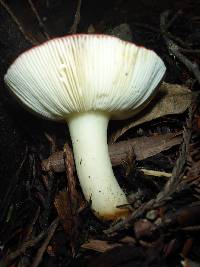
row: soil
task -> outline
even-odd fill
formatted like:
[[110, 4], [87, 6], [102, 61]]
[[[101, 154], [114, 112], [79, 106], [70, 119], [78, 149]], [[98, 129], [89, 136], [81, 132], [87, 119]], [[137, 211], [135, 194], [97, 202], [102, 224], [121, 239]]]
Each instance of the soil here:
[[[20, 247], [35, 215], [39, 207], [39, 214], [32, 234], [35, 236], [46, 229], [58, 215], [53, 205], [56, 194], [65, 187], [65, 174], [53, 174], [52, 188], [45, 187], [45, 178], [50, 179], [51, 174], [43, 174], [41, 167], [41, 161], [46, 158], [55, 150], [61, 150], [66, 142], [70, 144], [68, 129], [64, 124], [44, 120], [26, 111], [16, 100], [5, 86], [3, 78], [8, 67], [19, 54], [33, 46], [30, 42], [26, 40], [16, 24], [0, 3], [0, 89], [0, 215], [0, 257], [4, 258], [7, 253]], [[171, 13], [170, 18], [180, 9], [182, 13], [169, 29], [172, 34], [191, 44], [193, 49], [199, 49], [200, 23], [200, 0], [171, 0], [167, 1], [145, 0], [138, 1], [128, 0], [115, 0], [105, 1], [83, 0], [80, 12], [80, 22], [77, 29], [77, 33], [84, 33], [91, 30], [96, 33], [109, 32], [123, 23], [128, 24], [132, 32], [132, 38], [134, 43], [154, 50], [164, 61], [167, 67], [165, 82], [188, 85], [193, 91], [197, 91], [199, 86], [194, 77], [179, 60], [170, 55], [160, 30], [160, 14], [169, 9]], [[57, 267], [72, 266], [140, 266], [180, 266], [183, 259], [180, 255], [187, 240], [192, 239], [192, 244], [187, 256], [196, 262], [200, 260], [199, 231], [192, 233], [180, 231], [173, 233], [165, 231], [162, 237], [166, 246], [163, 250], [156, 250], [152, 243], [159, 240], [155, 234], [152, 240], [136, 240], [136, 244], [129, 244], [102, 254], [92, 250], [85, 250], [79, 246], [89, 239], [100, 239], [107, 240], [111, 243], [120, 243], [121, 236], [134, 236], [133, 227], [118, 232], [116, 236], [108, 237], [102, 233], [111, 224], [98, 221], [90, 211], [89, 208], [85, 208], [81, 214], [73, 253], [71, 237], [63, 229], [62, 223], [58, 228], [47, 248], [39, 265], [33, 266], [53, 266]], [[51, 38], [69, 34], [76, 13], [77, 1], [71, 0], [35, 0], [33, 2]], [[39, 25], [35, 15], [27, 1], [8, 0], [4, 1], [19, 21], [27, 36], [38, 43], [43, 43], [46, 39], [43, 29]], [[123, 166], [115, 168], [115, 172], [121, 183], [129, 191], [131, 187], [135, 195], [139, 186], [141, 194], [138, 203], [149, 200], [154, 197], [163, 187], [164, 182], [158, 182], [133, 171], [126, 178]], [[185, 124], [187, 113], [170, 116], [145, 124], [127, 132], [120, 140], [126, 140], [131, 137], [140, 136], [147, 136], [155, 133], [178, 132]], [[174, 163], [179, 151], [179, 146], [145, 160], [141, 163], [133, 162], [137, 168], [143, 166], [153, 169], [160, 169], [169, 172], [173, 169]], [[34, 247], [27, 249], [25, 254], [15, 259], [12, 266], [30, 266], [41, 244], [41, 242]], [[174, 209], [191, 204], [194, 200], [193, 196], [184, 191], [183, 197], [179, 196], [168, 209]], [[114, 121], [109, 125], [109, 136], [126, 123]], [[191, 60], [199, 63], [199, 54], [193, 55], [188, 54]], [[166, 249], [171, 250], [168, 256], [162, 252]], [[142, 179], [135, 183], [135, 179], [138, 175]], [[53, 143], [47, 138], [47, 134], [53, 139]], [[81, 191], [77, 184], [77, 192]], [[149, 242], [149, 247], [143, 243]]]

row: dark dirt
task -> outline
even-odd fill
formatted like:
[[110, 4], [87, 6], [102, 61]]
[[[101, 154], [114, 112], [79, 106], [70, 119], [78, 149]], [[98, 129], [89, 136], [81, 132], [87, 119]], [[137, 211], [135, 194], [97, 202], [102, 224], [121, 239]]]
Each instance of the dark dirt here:
[[[48, 195], [50, 202], [45, 202], [47, 191], [41, 178], [41, 160], [47, 158], [51, 152], [51, 145], [45, 136], [45, 132], [54, 137], [58, 149], [62, 149], [65, 140], [69, 141], [67, 128], [62, 124], [58, 124], [40, 119], [29, 113], [11, 96], [3, 81], [3, 77], [8, 67], [18, 55], [32, 46], [23, 36], [16, 25], [6, 11], [0, 6], [0, 110], [0, 228], [0, 257], [4, 255], [6, 251], [16, 249], [33, 217], [39, 205], [42, 212], [34, 230], [35, 235], [45, 229], [45, 225], [49, 225], [56, 215], [56, 211], [52, 208], [55, 192], [61, 190], [65, 184], [65, 177], [62, 173], [55, 176], [53, 183], [53, 195]], [[117, 26], [122, 23], [128, 23], [132, 30], [134, 43], [150, 48], [156, 51], [166, 63], [167, 69], [165, 81], [180, 84], [190, 84], [191, 75], [186, 68], [169, 54], [159, 30], [160, 13], [169, 9], [174, 13], [181, 8], [182, 14], [170, 28], [171, 32], [186, 42], [193, 43], [193, 48], [199, 48], [200, 5], [200, 1], [190, 0], [173, 0], [169, 1], [143, 0], [139, 1], [127, 0], [96, 1], [92, 0], [82, 0], [81, 19], [78, 28], [78, 32], [87, 32], [88, 27], [92, 24], [96, 32], [104, 32]], [[200, 245], [194, 234], [188, 234], [181, 231], [171, 236], [170, 237], [176, 241], [169, 258], [163, 258], [160, 251], [156, 255], [154, 247], [141, 249], [139, 242], [134, 248], [129, 246], [113, 251], [113, 255], [101, 254], [99, 261], [101, 265], [96, 264], [96, 258], [100, 253], [77, 249], [77, 255], [73, 260], [70, 248], [70, 241], [60, 225], [51, 243], [53, 253], [45, 252], [42, 263], [38, 266], [54, 266], [58, 267], [67, 266], [134, 266], [175, 266], [181, 266], [179, 254], [182, 250], [184, 241], [189, 237], [194, 240], [191, 256], [195, 261], [199, 257]], [[67, 35], [73, 23], [77, 3], [73, 0], [41, 1], [33, 1], [46, 26], [48, 32], [51, 37]], [[26, 1], [9, 0], [5, 1], [18, 19], [29, 36], [33, 36], [40, 44], [45, 38], [30, 7]], [[83, 213], [82, 233], [79, 237], [78, 244], [84, 243], [90, 235], [95, 239], [106, 238], [101, 231], [107, 228], [108, 224], [103, 224], [96, 220], [92, 214], [86, 209]], [[178, 149], [167, 151], [144, 161], [141, 165], [155, 169], [159, 168], [168, 171], [172, 170]], [[139, 186], [142, 192], [147, 184], [148, 189], [143, 192], [143, 201], [152, 198], [163, 185], [141, 176], [141, 180], [135, 187]], [[173, 121], [169, 127], [165, 122], [163, 128], [158, 126], [158, 131], [167, 132], [170, 128], [174, 131], [179, 130], [185, 123], [185, 114], [175, 117], [179, 123], [178, 127]], [[35, 250], [29, 249], [23, 258], [24, 262], [20, 265], [16, 264], [12, 266], [30, 266]], [[109, 133], [111, 133], [124, 123], [115, 121], [110, 124]], [[115, 170], [118, 177], [124, 176], [124, 169], [120, 167]], [[148, 135], [152, 125], [147, 124], [143, 130], [143, 135]], [[129, 228], [125, 234], [133, 235], [133, 230]], [[191, 55], [191, 59], [200, 62], [198, 53], [197, 58]], [[123, 138], [128, 138], [134, 134], [130, 131]], [[124, 257], [127, 260], [120, 264], [120, 257]], [[195, 81], [192, 89], [197, 90], [198, 86]], [[134, 173], [131, 177], [135, 183]], [[149, 261], [145, 261], [146, 257], [149, 257]], [[156, 128], [152, 126], [152, 132]], [[126, 185], [132, 185], [127, 181]], [[137, 128], [136, 133], [141, 129]], [[152, 27], [154, 31], [147, 27]], [[133, 249], [133, 253], [129, 252]]]

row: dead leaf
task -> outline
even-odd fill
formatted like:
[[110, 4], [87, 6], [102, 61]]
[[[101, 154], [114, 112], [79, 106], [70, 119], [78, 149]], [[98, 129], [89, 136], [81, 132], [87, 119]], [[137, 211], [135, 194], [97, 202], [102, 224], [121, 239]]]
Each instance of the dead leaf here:
[[172, 147], [181, 143], [182, 139], [181, 132], [177, 133], [170, 133], [157, 135], [149, 137], [143, 136], [145, 137], [140, 137], [131, 139], [126, 141], [122, 141], [111, 145], [109, 147], [109, 152], [111, 160], [113, 166], [119, 165], [124, 161], [126, 160], [127, 156], [127, 154], [132, 152], [131, 151], [133, 150], [136, 160], [143, 160], [147, 158], [155, 155]]
[[104, 252], [119, 246], [121, 246], [125, 244], [128, 245], [134, 245], [136, 242], [134, 238], [130, 236], [126, 236], [119, 240], [119, 243], [109, 243], [108, 241], [102, 240], [98, 240], [92, 239], [88, 241], [88, 242], [81, 245], [82, 248], [96, 251], [104, 253], [102, 252]]
[[109, 245], [108, 241], [100, 240], [88, 240], [90, 241], [81, 245], [82, 248], [96, 251], [100, 252], [104, 252], [119, 246], [121, 245], [118, 243], [110, 243]]
[[192, 98], [192, 94], [190, 90], [186, 87], [175, 84], [171, 84], [163, 82], [160, 87], [158, 92], [155, 97], [144, 110], [137, 115], [124, 127], [113, 134], [109, 143], [113, 143], [128, 130], [134, 127], [144, 123], [170, 114], [181, 114], [190, 106]]
[[[131, 158], [132, 152], [134, 153], [136, 160], [143, 160], [149, 157], [153, 156], [174, 146], [179, 145], [182, 141], [182, 132], [177, 133], [170, 133], [157, 135], [146, 137], [139, 137], [119, 142], [109, 145], [109, 153], [111, 160], [112, 166], [116, 166], [121, 164]], [[65, 166], [64, 162], [63, 151], [59, 151], [52, 154], [49, 158], [42, 161], [42, 167], [43, 171], [64, 172], [65, 170]]]

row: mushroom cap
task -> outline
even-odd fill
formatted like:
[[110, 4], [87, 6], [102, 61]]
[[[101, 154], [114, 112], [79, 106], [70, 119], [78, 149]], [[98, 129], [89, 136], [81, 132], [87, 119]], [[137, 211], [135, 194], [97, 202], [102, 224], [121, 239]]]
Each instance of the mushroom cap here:
[[102, 111], [108, 113], [114, 118], [119, 118], [131, 116], [146, 103], [149, 98], [153, 93], [163, 77], [166, 69], [164, 63], [156, 53], [143, 47], [139, 47], [132, 43], [123, 41], [118, 38], [107, 35], [85, 34], [77, 34], [53, 39], [31, 49], [20, 55], [9, 68], [5, 76], [5, 81], [13, 93], [31, 110], [33, 110], [40, 115], [53, 120], [66, 120], [69, 114], [78, 112], [97, 111]]

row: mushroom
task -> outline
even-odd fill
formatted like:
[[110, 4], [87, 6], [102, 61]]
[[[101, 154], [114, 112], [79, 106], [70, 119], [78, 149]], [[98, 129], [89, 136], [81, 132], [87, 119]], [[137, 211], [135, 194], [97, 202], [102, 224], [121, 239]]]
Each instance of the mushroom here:
[[91, 201], [91, 207], [96, 216], [104, 220], [111, 220], [126, 216], [129, 211], [126, 207], [128, 203], [126, 196], [114, 176], [108, 152], [107, 139], [107, 127], [110, 119], [122, 119], [131, 117], [144, 107], [150, 100], [164, 75], [166, 69], [164, 63], [156, 53], [150, 50], [108, 35], [79, 34], [53, 39], [33, 48], [19, 56], [9, 68], [5, 76], [5, 82], [11, 90], [25, 106], [42, 116], [57, 121], [64, 121], [68, 123], [73, 149], [77, 172], [83, 193], [87, 201]]

